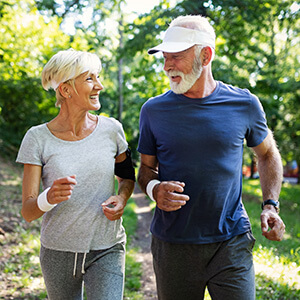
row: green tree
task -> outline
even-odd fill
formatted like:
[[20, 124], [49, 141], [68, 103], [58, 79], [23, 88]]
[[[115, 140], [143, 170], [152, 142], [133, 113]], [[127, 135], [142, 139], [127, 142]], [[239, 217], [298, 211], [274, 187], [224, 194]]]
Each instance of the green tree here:
[[[215, 78], [250, 90], [261, 99], [266, 112], [269, 125], [274, 131], [282, 154], [286, 161], [295, 156], [299, 157], [299, 100], [299, 23], [299, 5], [291, 0], [284, 0], [279, 2], [274, 0], [231, 1], [215, 0], [202, 1], [182, 0], [174, 7], [170, 7], [170, 1], [163, 0], [147, 14], [140, 15], [131, 23], [127, 23], [127, 16], [120, 13], [127, 0], [96, 0], [89, 2], [81, 0], [67, 0], [58, 2], [54, 0], [23, 1], [8, 0], [1, 2], [0, 9], [1, 24], [0, 29], [4, 37], [0, 42], [0, 72], [1, 88], [5, 87], [5, 91], [0, 96], [0, 129], [4, 129], [9, 139], [9, 132], [17, 132], [13, 144], [17, 145], [18, 137], [34, 122], [47, 119], [57, 112], [52, 106], [54, 102], [54, 94], [45, 94], [38, 83], [42, 67], [49, 58], [60, 49], [71, 48], [93, 51], [101, 58], [103, 66], [102, 79], [105, 88], [101, 93], [102, 112], [121, 120], [132, 150], [136, 148], [138, 137], [138, 124], [140, 107], [149, 98], [163, 92], [170, 87], [162, 68], [162, 58], [147, 55], [147, 49], [159, 42], [163, 31], [167, 29], [169, 22], [178, 15], [193, 14], [201, 14], [209, 17], [217, 33], [216, 57], [213, 66]], [[36, 117], [30, 116], [10, 127], [14, 116], [19, 115], [17, 106], [21, 104], [36, 113]], [[74, 33], [65, 33], [60, 29], [70, 18], [74, 18]], [[38, 90], [32, 93], [36, 100], [29, 99], [28, 82], [35, 81], [29, 85]], [[16, 98], [13, 90], [17, 86], [22, 93], [22, 100]], [[12, 98], [10, 112], [6, 109], [7, 97]], [[87, 12], [90, 23], [82, 22]]]
[[47, 93], [42, 89], [40, 76], [43, 66], [53, 54], [62, 49], [74, 48], [87, 49], [87, 42], [83, 39], [80, 32], [70, 40], [70, 37], [60, 30], [60, 24], [61, 20], [56, 16], [45, 19], [38, 11], [33, 0], [15, 1], [17, 0], [8, 0], [0, 5], [1, 18], [0, 29], [1, 34], [0, 47], [0, 146], [3, 151], [8, 148], [10, 152], [15, 153], [25, 132], [27, 131], [29, 127], [47, 121], [57, 114], [57, 110], [54, 106], [55, 100], [54, 93]]
[[[219, 51], [217, 63], [221, 72], [217, 68], [217, 76], [223, 80], [229, 79], [232, 83], [247, 88], [259, 97], [265, 109], [269, 126], [273, 131], [283, 157], [284, 162], [295, 159], [300, 163], [299, 150], [300, 138], [299, 133], [300, 123], [299, 114], [300, 104], [299, 61], [300, 51], [298, 45], [300, 41], [299, 32], [300, 25], [299, 12], [300, 5], [291, 0], [281, 1], [230, 1], [214, 0], [210, 5], [210, 15], [214, 22], [219, 38]], [[222, 72], [226, 60], [228, 73]]]
[[[136, 58], [141, 54], [147, 56], [145, 50], [159, 42], [161, 32], [167, 29], [169, 20], [179, 15], [196, 14], [208, 16], [216, 31], [217, 38], [216, 45], [216, 55], [213, 65], [214, 75], [217, 80], [221, 80], [227, 83], [248, 89], [259, 97], [265, 109], [269, 127], [273, 130], [284, 160], [288, 160], [293, 156], [299, 159], [299, 121], [299, 59], [300, 51], [298, 46], [299, 42], [299, 4], [292, 0], [277, 1], [273, 0], [268, 1], [248, 0], [243, 1], [231, 0], [217, 0], [201, 1], [183, 0], [173, 8], [167, 6], [168, 1], [163, 1], [149, 13], [137, 19], [129, 27], [131, 38], [126, 45], [128, 53]], [[154, 66], [149, 68], [149, 74], [157, 71], [156, 84], [164, 76], [159, 66], [152, 61]], [[135, 73], [130, 74], [136, 77]], [[150, 62], [150, 58], [145, 58]]]

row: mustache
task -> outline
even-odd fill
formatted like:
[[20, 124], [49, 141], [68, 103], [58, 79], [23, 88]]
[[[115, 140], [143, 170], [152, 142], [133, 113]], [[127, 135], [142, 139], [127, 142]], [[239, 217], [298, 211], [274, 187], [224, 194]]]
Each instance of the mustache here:
[[172, 70], [168, 71], [164, 71], [165, 73], [168, 77], [179, 76], [184, 77], [184, 73], [180, 71]]

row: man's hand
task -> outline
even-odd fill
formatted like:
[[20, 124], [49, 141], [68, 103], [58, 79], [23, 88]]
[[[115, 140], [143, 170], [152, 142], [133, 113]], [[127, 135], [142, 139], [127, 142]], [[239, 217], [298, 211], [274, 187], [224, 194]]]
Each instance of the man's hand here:
[[186, 185], [182, 182], [174, 181], [164, 181], [159, 184], [155, 185], [153, 189], [153, 195], [158, 207], [163, 210], [166, 211], [175, 211], [179, 209], [186, 204], [186, 203], [189, 199], [189, 196], [184, 194], [180, 194], [184, 191], [184, 186]]
[[[264, 209], [261, 214], [261, 223], [262, 235], [263, 235], [268, 239], [274, 241], [282, 241], [285, 230], [285, 225], [280, 217], [277, 213], [272, 211], [271, 209]], [[269, 227], [272, 228], [268, 231]]]

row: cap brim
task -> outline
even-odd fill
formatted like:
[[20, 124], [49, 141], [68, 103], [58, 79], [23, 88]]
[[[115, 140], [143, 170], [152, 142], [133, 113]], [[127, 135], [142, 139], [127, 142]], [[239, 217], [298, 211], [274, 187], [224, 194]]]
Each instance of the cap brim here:
[[155, 47], [148, 50], [148, 54], [154, 54], [160, 51], [170, 53], [174, 53], [183, 51], [195, 45], [196, 44], [187, 43], [183, 42], [177, 43], [179, 42], [164, 42]]

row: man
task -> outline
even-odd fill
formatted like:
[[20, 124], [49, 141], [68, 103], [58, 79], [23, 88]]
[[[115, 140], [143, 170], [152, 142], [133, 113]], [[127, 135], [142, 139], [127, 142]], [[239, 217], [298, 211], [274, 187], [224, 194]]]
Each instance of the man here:
[[141, 164], [138, 178], [140, 186], [157, 205], [151, 226], [153, 263], [156, 276], [158, 296], [160, 300], [202, 299], [207, 286], [212, 299], [223, 300], [255, 300], [255, 289], [252, 250], [255, 240], [252, 235], [250, 222], [242, 202], [242, 157], [244, 138], [257, 155], [263, 199], [261, 218], [262, 235], [271, 240], [280, 241], [283, 237], [285, 226], [278, 214], [278, 200], [281, 187], [282, 171], [281, 158], [272, 135], [267, 126], [264, 112], [259, 100], [247, 90], [243, 90], [214, 80], [211, 65], [214, 56], [215, 38], [214, 30], [205, 17], [198, 16], [184, 16], [173, 20], [165, 34], [163, 43], [149, 50], [149, 55], [161, 51], [165, 59], [164, 70], [170, 81], [171, 90], [164, 94], [148, 100], [142, 107], [140, 119], [140, 137], [138, 150], [141, 154]]

